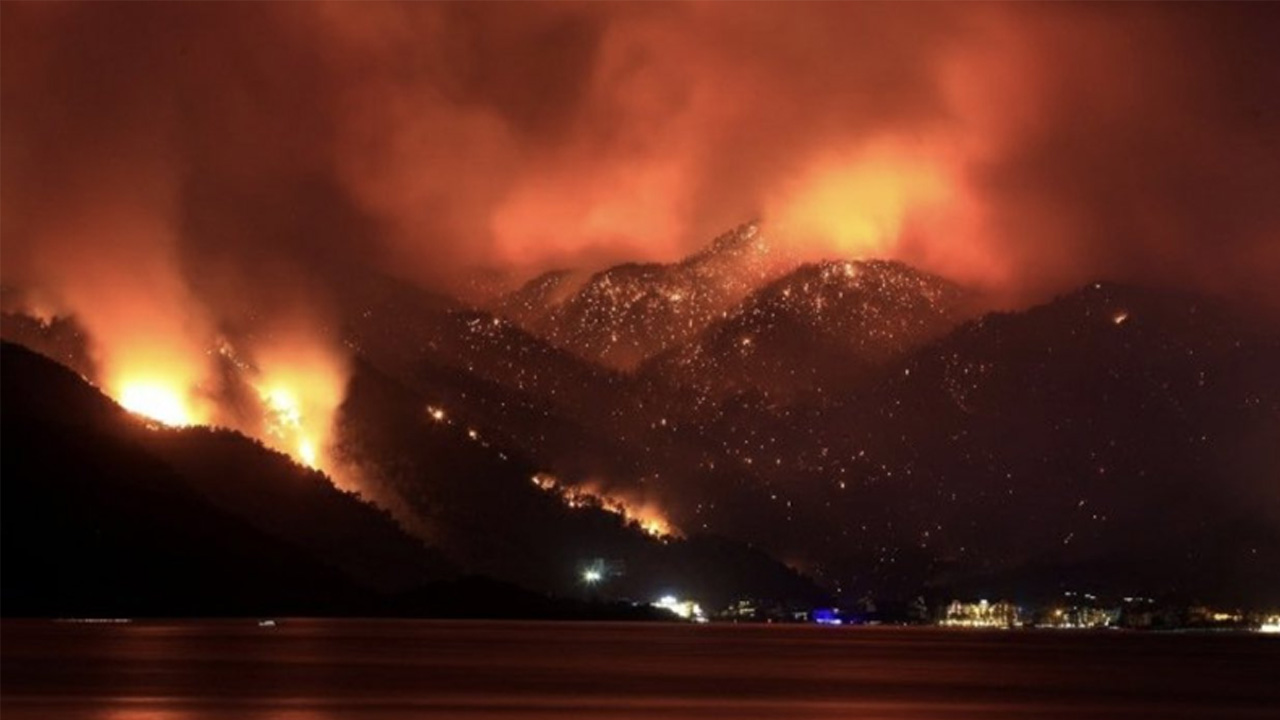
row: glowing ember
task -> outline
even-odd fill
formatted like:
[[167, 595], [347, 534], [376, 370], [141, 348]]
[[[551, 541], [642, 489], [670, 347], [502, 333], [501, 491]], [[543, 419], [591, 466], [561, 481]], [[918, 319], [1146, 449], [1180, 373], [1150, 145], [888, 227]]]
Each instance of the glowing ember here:
[[561, 484], [559, 480], [550, 474], [540, 473], [532, 477], [532, 482], [542, 490], [556, 495], [570, 508], [593, 507], [620, 516], [628, 523], [635, 526], [650, 536], [661, 539], [671, 537], [680, 537], [681, 533], [668, 521], [663, 513], [653, 504], [634, 501], [609, 494], [591, 483], [571, 487]]
[[150, 381], [139, 381], [125, 383], [118, 393], [120, 405], [131, 412], [170, 426], [182, 426], [194, 424], [195, 420], [192, 412], [182, 392], [163, 383]]

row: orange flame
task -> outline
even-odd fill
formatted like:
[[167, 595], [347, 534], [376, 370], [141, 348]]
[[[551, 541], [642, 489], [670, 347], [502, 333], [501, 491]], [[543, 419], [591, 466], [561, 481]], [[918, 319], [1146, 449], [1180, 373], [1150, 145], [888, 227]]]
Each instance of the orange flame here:
[[155, 343], [142, 353], [137, 348], [115, 343], [115, 335], [100, 333], [97, 339], [99, 355], [109, 364], [104, 390], [126, 409], [165, 426], [222, 425], [233, 428], [293, 457], [298, 463], [327, 472], [336, 481], [340, 470], [328, 455], [334, 417], [344, 397], [348, 370], [342, 355], [302, 331], [286, 337], [274, 337], [245, 354], [253, 361], [243, 360], [226, 340], [220, 340], [217, 352], [233, 362], [236, 374], [257, 393], [260, 410], [248, 413], [229, 402], [225, 389], [210, 381], [210, 353], [184, 352], [186, 345], [174, 336], [167, 344]]
[[294, 337], [282, 342], [278, 341], [258, 353], [258, 374], [252, 382], [262, 401], [264, 409], [263, 442], [292, 456], [309, 467], [325, 470], [332, 476], [338, 469], [328, 455], [336, 412], [344, 397], [347, 368], [341, 356], [323, 344], [305, 337]]
[[634, 525], [647, 534], [656, 538], [682, 537], [682, 533], [667, 518], [665, 514], [656, 504], [624, 497], [620, 494], [607, 492], [596, 483], [589, 482], [574, 486], [564, 485], [555, 476], [545, 473], [540, 473], [532, 477], [532, 482], [541, 489], [557, 496], [570, 508], [593, 507], [620, 516], [629, 524]]
[[122, 407], [136, 414], [144, 416], [170, 426], [183, 426], [195, 424], [194, 415], [182, 391], [178, 389], [164, 384], [147, 381], [127, 381], [120, 391], [119, 402]]
[[958, 185], [939, 156], [891, 142], [879, 142], [848, 154], [822, 157], [768, 203], [766, 217], [794, 243], [803, 243], [802, 252], [826, 258], [888, 257], [894, 255], [902, 235], [911, 223], [945, 211], [956, 202]]
[[[98, 354], [106, 366], [104, 390], [129, 411], [169, 426], [206, 424], [212, 421], [215, 411], [204, 391], [208, 368], [200, 353], [190, 352], [180, 337], [164, 344], [148, 337], [148, 342], [106, 346], [99, 343]], [[139, 339], [131, 334], [130, 339]]]

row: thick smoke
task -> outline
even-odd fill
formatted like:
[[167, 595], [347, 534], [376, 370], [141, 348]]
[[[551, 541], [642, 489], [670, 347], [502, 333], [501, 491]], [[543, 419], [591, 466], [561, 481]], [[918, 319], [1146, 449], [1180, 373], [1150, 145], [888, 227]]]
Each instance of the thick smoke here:
[[184, 352], [219, 334], [267, 336], [324, 321], [350, 268], [372, 267], [442, 287], [467, 268], [489, 265], [525, 274], [556, 265], [595, 265], [621, 259], [675, 259], [740, 221], [760, 215], [799, 250], [812, 255], [889, 255], [1026, 300], [1096, 278], [1182, 285], [1280, 305], [1272, 285], [1280, 273], [1280, 104], [1275, 5], [1122, 6], [801, 4], [197, 3], [6, 3], [3, 7], [2, 108], [3, 282], [37, 304], [78, 314], [95, 335], [139, 334], [110, 344], [144, 352]]

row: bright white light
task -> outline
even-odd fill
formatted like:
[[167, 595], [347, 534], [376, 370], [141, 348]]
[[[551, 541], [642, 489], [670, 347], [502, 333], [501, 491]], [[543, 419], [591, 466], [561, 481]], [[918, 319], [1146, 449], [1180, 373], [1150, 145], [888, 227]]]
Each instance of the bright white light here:
[[308, 438], [302, 438], [299, 442], [298, 451], [299, 458], [308, 466], [312, 468], [317, 468], [318, 464], [318, 456], [314, 444]]
[[690, 601], [683, 601], [673, 595], [665, 595], [651, 605], [670, 612], [683, 619], [701, 623], [706, 622], [706, 618], [701, 608], [697, 603]]
[[599, 570], [589, 569], [582, 572], [582, 580], [588, 584], [596, 584], [602, 580], [602, 574]]
[[147, 417], [169, 426], [184, 426], [192, 423], [191, 416], [180, 393], [175, 389], [161, 384], [141, 383], [129, 383], [123, 389], [119, 398], [121, 406], [133, 413]]

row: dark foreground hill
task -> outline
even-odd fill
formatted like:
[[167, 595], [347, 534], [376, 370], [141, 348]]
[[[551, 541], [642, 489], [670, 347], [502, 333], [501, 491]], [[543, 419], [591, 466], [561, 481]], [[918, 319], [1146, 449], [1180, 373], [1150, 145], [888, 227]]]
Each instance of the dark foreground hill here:
[[[378, 276], [351, 285], [340, 332], [355, 358], [337, 429], [341, 456], [360, 470], [364, 497], [391, 511], [415, 539], [391, 532], [385, 515], [357, 522], [327, 481], [233, 434], [204, 430], [122, 432], [115, 420], [88, 429], [161, 461], [202, 502], [374, 592], [397, 593], [437, 578], [446, 564], [558, 595], [652, 598], [669, 589], [717, 604], [739, 597], [812, 599], [822, 595], [794, 567], [847, 597], [867, 593], [910, 599], [923, 590], [987, 594], [1056, 594], [1068, 589], [1274, 605], [1280, 595], [1280, 331], [1244, 309], [1194, 295], [1099, 283], [1025, 310], [974, 317], [971, 292], [896, 262], [842, 260], [780, 269], [753, 226], [743, 226], [681, 264], [619, 267], [591, 277], [552, 274], [507, 297], [499, 316]], [[82, 334], [73, 321], [35, 322], [6, 315], [3, 331], [93, 378]], [[686, 537], [651, 537], [627, 517], [575, 494], [589, 491], [655, 511]], [[49, 432], [65, 433], [78, 405], [45, 393], [35, 385]], [[610, 569], [606, 587], [584, 588], [580, 571], [599, 562]], [[13, 411], [5, 397], [7, 451]]]
[[557, 598], [484, 578], [459, 576], [438, 555], [401, 531], [384, 513], [331, 486], [327, 479], [237, 434], [220, 430], [155, 428], [120, 409], [70, 371], [22, 347], [3, 344], [0, 424], [3, 498], [3, 610], [6, 616], [422, 615], [455, 617], [640, 618], [655, 616], [646, 608]]
[[[540, 466], [517, 449], [490, 438], [484, 426], [470, 424], [465, 409], [441, 409], [425, 396], [364, 363], [358, 363], [339, 416], [343, 456], [362, 469], [368, 494], [394, 510], [403, 521], [464, 568], [563, 595], [587, 592], [650, 601], [669, 593], [697, 598], [712, 607], [722, 607], [741, 597], [814, 602], [824, 595], [809, 580], [747, 544], [699, 534], [656, 536], [642, 528], [643, 516], [620, 515], [587, 495], [571, 500], [543, 481]], [[606, 582], [596, 589], [582, 586], [582, 570], [602, 564]], [[559, 486], [572, 493], [568, 483]]]
[[[660, 594], [679, 589], [721, 605], [742, 594], [777, 598], [763, 587], [806, 600], [819, 596], [811, 584], [757, 551], [717, 538], [655, 539], [617, 515], [592, 505], [574, 507], [530, 483], [535, 467], [492, 448], [459, 425], [431, 421], [413, 394], [367, 368], [357, 375], [344, 411], [345, 450], [390, 490], [433, 536], [431, 546], [358, 496], [335, 489], [328, 478], [231, 431], [202, 428], [162, 428], [127, 413], [71, 371], [17, 345], [3, 345], [0, 430], [3, 440], [3, 608], [8, 615], [109, 615], [380, 614], [506, 617], [644, 617], [652, 614], [643, 604]], [[599, 558], [610, 566], [608, 587], [584, 592], [578, 576], [584, 563]], [[525, 582], [534, 592], [504, 582], [459, 576], [458, 567]], [[627, 590], [640, 604], [602, 602]]]
[[[300, 538], [252, 523], [213, 502], [156, 451], [147, 433], [177, 437], [193, 431], [220, 445], [227, 439], [211, 431], [150, 430], [69, 371], [20, 347], [3, 345], [0, 428], [3, 494], [3, 607], [5, 614], [158, 614], [335, 613], [369, 606], [373, 589], [344, 574], [333, 561], [304, 549]], [[287, 480], [312, 485], [313, 492], [321, 492], [319, 482], [241, 437], [237, 440], [262, 461], [263, 471], [226, 479], [240, 484]], [[393, 545], [406, 542], [393, 527], [352, 499], [348, 506], [355, 521], [345, 524], [352, 533], [383, 532]], [[410, 558], [419, 551], [425, 567], [426, 553], [405, 543], [391, 551]], [[297, 512], [292, 506], [280, 506], [276, 514]], [[343, 504], [336, 496], [327, 502]]]

